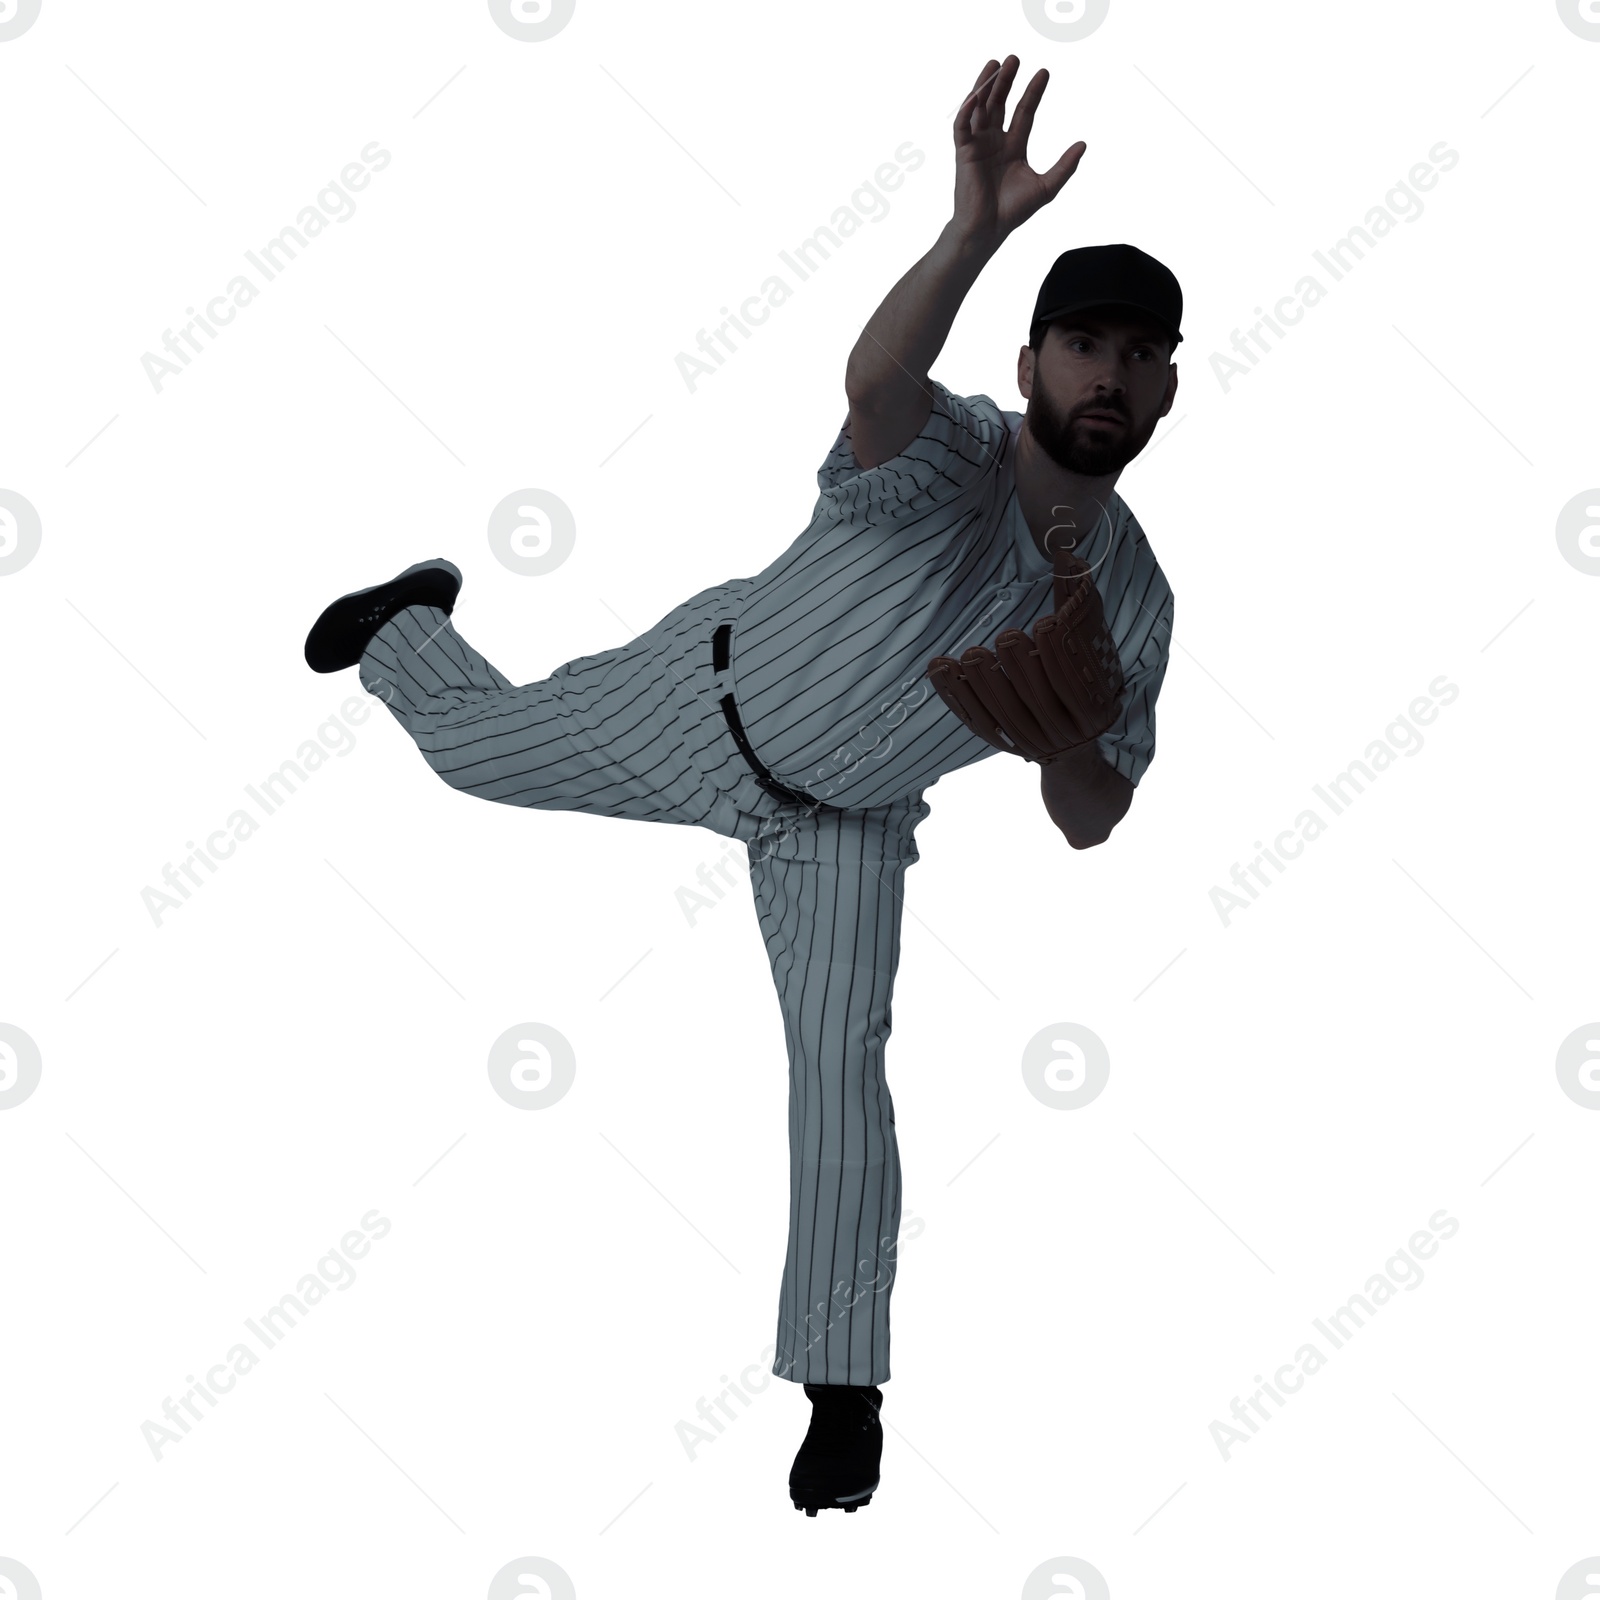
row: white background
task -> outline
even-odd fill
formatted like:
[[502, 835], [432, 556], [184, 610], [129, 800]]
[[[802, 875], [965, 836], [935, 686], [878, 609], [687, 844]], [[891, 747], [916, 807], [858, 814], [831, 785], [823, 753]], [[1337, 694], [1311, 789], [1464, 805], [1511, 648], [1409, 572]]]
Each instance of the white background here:
[[[1056, 1556], [1093, 1564], [1113, 1595], [1555, 1594], [1563, 1572], [1595, 1554], [1597, 1113], [1560, 1089], [1557, 1046], [1595, 1019], [1592, 624], [1600, 583], [1557, 549], [1560, 508], [1595, 485], [1593, 105], [1600, 54], [1550, 3], [1365, 8], [1130, 3], [1077, 43], [1051, 40], [1015, 4], [597, 5], [542, 43], [513, 40], [482, 5], [45, 4], [36, 24], [0, 48], [5, 302], [0, 484], [39, 510], [41, 551], [0, 583], [6, 739], [2, 1021], [38, 1044], [40, 1086], [0, 1118], [0, 1553], [66, 1596], [480, 1595], [515, 1557], [556, 1562], [579, 1594], [1016, 1595]], [[443, 786], [351, 674], [314, 677], [300, 645], [324, 603], [434, 554], [464, 568], [460, 629], [518, 683], [625, 640], [700, 588], [763, 569], [804, 526], [844, 410], [843, 364], [864, 320], [949, 215], [952, 113], [989, 55], [1052, 70], [1031, 153], [1041, 169], [1079, 137], [1089, 149], [1063, 195], [1004, 245], [965, 305], [933, 376], [1017, 410], [1014, 366], [1040, 279], [1061, 249], [1126, 239], [1172, 266], [1186, 294], [1177, 404], [1120, 482], [1178, 596], [1155, 763], [1108, 844], [1073, 853], [1047, 820], [1030, 769], [998, 757], [938, 783], [910, 875], [889, 1062], [913, 1238], [900, 1261], [882, 1488], [862, 1515], [801, 1518], [784, 1491], [808, 1407], [776, 1379], [691, 1459], [675, 1430], [772, 1340], [787, 1203], [785, 1041], [745, 885], [689, 926], [674, 897], [726, 844], [710, 832], [479, 804]], [[140, 361], [376, 139], [393, 159], [332, 225], [157, 394]], [[909, 140], [928, 158], [786, 305], [692, 394], [673, 364]], [[158, 1461], [140, 1431], [374, 1208], [393, 1226], [327, 1298]], [[1209, 896], [1443, 674], [1459, 697], [1283, 875], [1225, 926]], [[1225, 1461], [1209, 1431], [1444, 1208], [1460, 1228], [1288, 1404]], [[185, 902], [156, 924], [140, 897], [354, 696], [375, 714]], [[527, 1021], [559, 1029], [578, 1056], [573, 1090], [543, 1111], [507, 1105], [484, 1069], [491, 1042]], [[573, 508], [577, 548], [548, 576], [517, 576], [488, 547], [489, 510], [529, 486]], [[1022, 1080], [1023, 1046], [1064, 1021], [1106, 1042], [1110, 1084], [1081, 1110], [1043, 1105]], [[1460, 159], [1340, 282], [1315, 263], [1443, 141]], [[1212, 359], [1310, 271], [1328, 293], [1242, 377], [1219, 379]]]

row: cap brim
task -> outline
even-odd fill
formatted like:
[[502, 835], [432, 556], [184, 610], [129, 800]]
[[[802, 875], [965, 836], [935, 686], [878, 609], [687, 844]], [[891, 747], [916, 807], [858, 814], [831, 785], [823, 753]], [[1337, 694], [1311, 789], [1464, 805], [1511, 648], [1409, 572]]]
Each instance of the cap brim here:
[[1110, 311], [1114, 308], [1131, 310], [1165, 335], [1173, 349], [1183, 340], [1183, 334], [1151, 310], [1128, 302], [1090, 302], [1082, 305], [1063, 307], [1035, 320], [1030, 329], [1030, 343], [1033, 333], [1039, 328], [1088, 311]]

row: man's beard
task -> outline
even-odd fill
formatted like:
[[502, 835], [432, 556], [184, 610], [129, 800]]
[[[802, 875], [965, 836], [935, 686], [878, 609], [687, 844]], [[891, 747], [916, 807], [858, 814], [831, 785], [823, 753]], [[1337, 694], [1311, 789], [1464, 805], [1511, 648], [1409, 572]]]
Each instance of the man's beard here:
[[1063, 468], [1084, 477], [1099, 477], [1118, 472], [1146, 446], [1160, 417], [1152, 418], [1147, 427], [1137, 431], [1125, 404], [1121, 401], [1104, 408], [1090, 401], [1079, 412], [1106, 408], [1123, 419], [1123, 426], [1102, 427], [1066, 417], [1037, 380], [1024, 421], [1037, 444], [1051, 460]]

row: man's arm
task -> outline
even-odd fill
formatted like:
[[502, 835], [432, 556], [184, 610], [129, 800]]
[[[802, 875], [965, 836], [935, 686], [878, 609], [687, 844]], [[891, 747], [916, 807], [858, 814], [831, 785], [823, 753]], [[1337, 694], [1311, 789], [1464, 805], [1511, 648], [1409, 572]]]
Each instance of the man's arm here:
[[1047, 813], [1074, 849], [1088, 848], [1104, 842], [1130, 807], [1135, 786], [1103, 758], [1096, 742], [1091, 742], [1066, 752], [1041, 767], [1041, 792]]
[[894, 286], [866, 325], [847, 362], [845, 382], [854, 455], [861, 468], [871, 468], [902, 453], [918, 436], [928, 419], [933, 400], [926, 379], [951, 330], [958, 309], [997, 246], [962, 234], [953, 219], [942, 231], [934, 245]]
[[1055, 196], [1070, 177], [1086, 147], [1081, 141], [1069, 148], [1047, 173], [1035, 173], [1027, 163], [1026, 149], [1034, 115], [1048, 81], [1047, 70], [1037, 72], [1017, 104], [1009, 131], [1004, 128], [1005, 105], [1020, 62], [1013, 54], [1003, 64], [990, 59], [959, 110], [954, 121], [956, 168], [953, 214], [932, 248], [896, 284], [867, 324], [848, 358], [845, 381], [854, 451], [859, 466], [869, 469], [903, 452], [920, 433], [932, 407], [926, 380], [968, 291], [1008, 234]]

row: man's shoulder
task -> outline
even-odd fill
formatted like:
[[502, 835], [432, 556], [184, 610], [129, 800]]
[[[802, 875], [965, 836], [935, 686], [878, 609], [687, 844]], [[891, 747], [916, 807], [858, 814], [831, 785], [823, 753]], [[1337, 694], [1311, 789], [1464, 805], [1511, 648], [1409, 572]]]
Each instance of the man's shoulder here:
[[986, 393], [960, 394], [930, 378], [930, 384], [935, 396], [937, 410], [939, 400], [943, 400], [947, 411], [971, 431], [978, 431], [988, 439], [998, 439], [1014, 431], [1021, 414], [1003, 410], [993, 398]]
[[1117, 495], [1119, 510], [1116, 541], [1110, 557], [1110, 582], [1101, 586], [1120, 650], [1131, 651], [1143, 670], [1164, 669], [1170, 647], [1175, 619], [1174, 593], [1143, 527], [1126, 503]]
[[931, 403], [928, 417], [919, 432], [900, 453], [866, 469], [855, 458], [848, 416], [818, 474], [818, 488], [831, 508], [861, 511], [889, 507], [900, 513], [929, 509], [934, 505], [985, 492], [990, 481], [998, 478], [1008, 459], [1009, 428], [1006, 416], [987, 394], [960, 395], [932, 377], [927, 381]]
[[1159, 562], [1153, 545], [1137, 516], [1122, 496], [1112, 491], [1120, 509], [1118, 541], [1128, 551], [1130, 575], [1148, 584], [1151, 597], [1162, 596], [1170, 605], [1172, 596], [1171, 586]]

